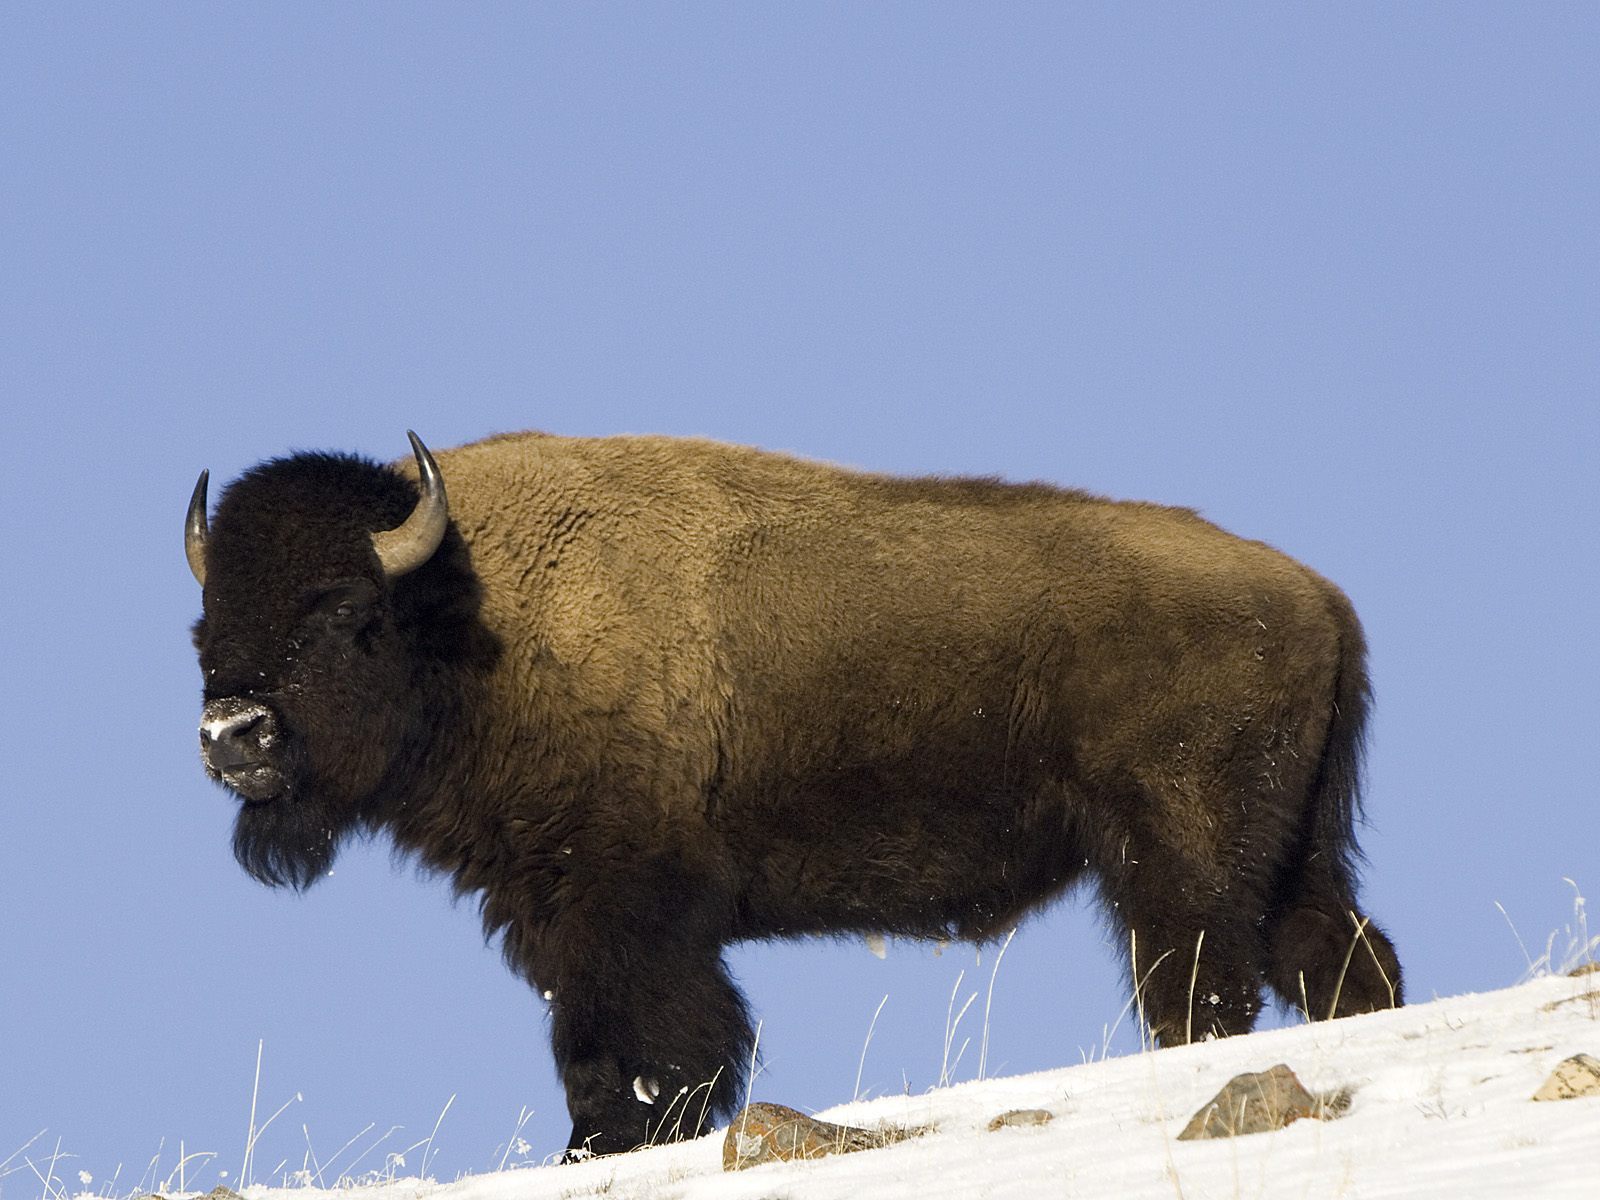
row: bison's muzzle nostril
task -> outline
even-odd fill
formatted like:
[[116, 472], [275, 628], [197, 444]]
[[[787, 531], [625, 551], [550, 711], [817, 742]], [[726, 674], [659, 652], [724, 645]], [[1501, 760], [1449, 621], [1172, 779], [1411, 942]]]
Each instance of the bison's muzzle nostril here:
[[264, 761], [266, 745], [271, 739], [273, 723], [270, 711], [260, 704], [251, 701], [221, 700], [206, 704], [199, 731], [202, 753], [211, 769], [221, 774], [259, 765]]

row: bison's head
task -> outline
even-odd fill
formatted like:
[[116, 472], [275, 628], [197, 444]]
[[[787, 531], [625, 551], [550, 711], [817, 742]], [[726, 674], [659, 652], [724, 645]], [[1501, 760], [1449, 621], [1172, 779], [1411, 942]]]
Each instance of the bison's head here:
[[206, 771], [241, 800], [233, 844], [241, 865], [264, 882], [305, 887], [325, 872], [343, 835], [376, 815], [376, 808], [407, 766], [406, 748], [423, 736], [416, 726], [430, 665], [453, 639], [450, 612], [475, 590], [459, 577], [465, 556], [453, 531], [454, 553], [439, 551], [450, 529], [444, 483], [432, 456], [412, 433], [421, 487], [391, 468], [345, 454], [299, 454], [261, 464], [230, 485], [208, 524], [204, 472], [196, 487], [185, 524], [188, 560], [203, 589], [204, 614], [193, 630], [205, 687], [199, 746]]

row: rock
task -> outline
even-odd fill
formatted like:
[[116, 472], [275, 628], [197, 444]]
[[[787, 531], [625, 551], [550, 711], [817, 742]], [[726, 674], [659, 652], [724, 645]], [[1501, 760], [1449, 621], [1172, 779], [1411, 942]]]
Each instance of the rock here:
[[1278, 1064], [1263, 1072], [1242, 1074], [1229, 1081], [1214, 1098], [1198, 1111], [1179, 1135], [1179, 1140], [1197, 1140], [1237, 1136], [1280, 1129], [1301, 1118], [1328, 1119], [1343, 1115], [1349, 1104], [1350, 1094], [1344, 1091], [1323, 1095], [1309, 1092], [1286, 1065]]
[[1008, 1127], [1018, 1127], [1041, 1126], [1053, 1120], [1054, 1113], [1044, 1109], [1033, 1108], [1011, 1110], [1001, 1114], [993, 1119], [987, 1127], [992, 1132]]
[[1580, 1053], [1562, 1061], [1534, 1094], [1532, 1100], [1539, 1101], [1564, 1100], [1586, 1097], [1600, 1096], [1600, 1061], [1587, 1054]]
[[791, 1108], [769, 1103], [752, 1103], [733, 1118], [725, 1138], [722, 1157], [724, 1169], [731, 1171], [776, 1161], [808, 1160], [822, 1156], [878, 1148], [906, 1139], [924, 1131], [919, 1129], [867, 1129], [833, 1124], [815, 1119]]

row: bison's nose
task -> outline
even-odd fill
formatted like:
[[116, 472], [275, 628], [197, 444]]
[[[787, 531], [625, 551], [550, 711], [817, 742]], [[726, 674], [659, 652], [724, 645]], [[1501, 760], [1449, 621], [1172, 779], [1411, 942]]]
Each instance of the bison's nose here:
[[209, 702], [204, 709], [200, 726], [200, 737], [202, 754], [212, 769], [220, 774], [260, 764], [274, 737], [275, 727], [271, 712], [259, 703], [230, 699]]

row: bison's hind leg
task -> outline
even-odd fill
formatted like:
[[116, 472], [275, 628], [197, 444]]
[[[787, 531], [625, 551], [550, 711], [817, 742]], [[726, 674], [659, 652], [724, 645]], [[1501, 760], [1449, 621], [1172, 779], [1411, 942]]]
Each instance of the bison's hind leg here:
[[1186, 919], [1136, 922], [1126, 927], [1128, 961], [1139, 1011], [1158, 1045], [1168, 1046], [1249, 1032], [1262, 1006], [1263, 982], [1259, 951], [1252, 933], [1215, 913], [1207, 919], [1195, 914]]
[[1125, 857], [1119, 848], [1116, 864], [1101, 869], [1101, 891], [1121, 938], [1140, 1014], [1159, 1044], [1168, 1046], [1250, 1031], [1261, 1008], [1266, 954], [1256, 918], [1263, 909], [1244, 878], [1224, 879], [1168, 845], [1129, 842]]
[[1275, 917], [1269, 929], [1268, 982], [1284, 1003], [1315, 1021], [1398, 1007], [1403, 1001], [1400, 964], [1391, 940], [1357, 908], [1347, 889], [1338, 887], [1332, 879], [1312, 878], [1285, 911]]

